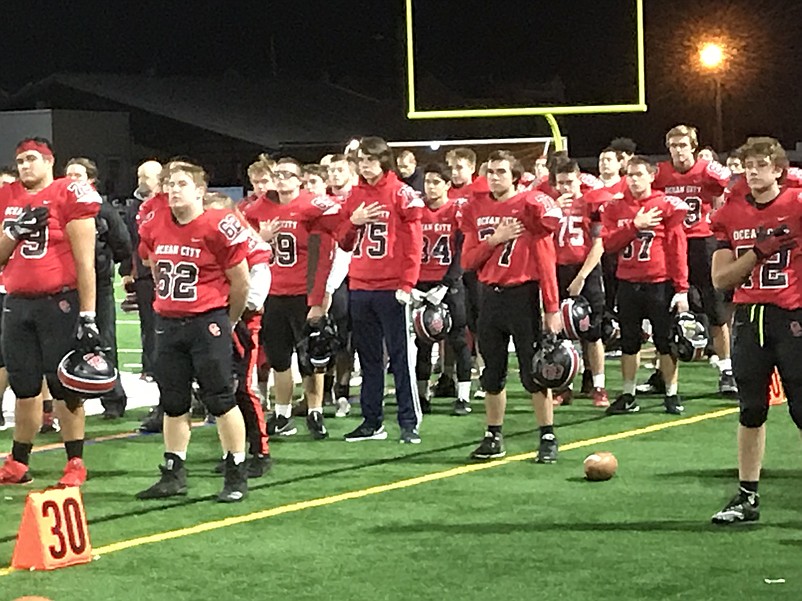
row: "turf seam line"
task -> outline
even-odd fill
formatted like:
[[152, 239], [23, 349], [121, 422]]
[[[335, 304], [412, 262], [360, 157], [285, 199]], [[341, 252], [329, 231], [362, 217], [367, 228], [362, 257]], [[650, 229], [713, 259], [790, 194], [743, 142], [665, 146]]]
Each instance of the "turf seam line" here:
[[[350, 500], [358, 499], [458, 476], [501, 467], [512, 463], [534, 459], [537, 452], [528, 452], [510, 456], [491, 462], [465, 465], [384, 484], [314, 499], [296, 502], [268, 509], [199, 524], [187, 527], [121, 541], [95, 548], [92, 553], [98, 557], [112, 553], [149, 544], [163, 542], [228, 527], [313, 508], [327, 506]], [[603, 436], [573, 442], [560, 447], [563, 452], [599, 444], [631, 438], [730, 415], [739, 412], [738, 408], [728, 408], [674, 421], [661, 423]], [[0, 569], [0, 578], [15, 572], [11, 567]]]

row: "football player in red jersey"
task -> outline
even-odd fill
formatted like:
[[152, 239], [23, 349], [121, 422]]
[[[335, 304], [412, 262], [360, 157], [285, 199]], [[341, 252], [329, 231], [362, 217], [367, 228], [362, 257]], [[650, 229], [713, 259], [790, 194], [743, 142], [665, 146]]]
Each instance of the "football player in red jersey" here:
[[[451, 170], [451, 185], [448, 191], [449, 198], [454, 199], [460, 204], [464, 204], [473, 191], [487, 191], [487, 180], [481, 176], [476, 176], [476, 154], [471, 148], [459, 147], [447, 152], [445, 159]], [[480, 302], [480, 287], [475, 271], [466, 269], [463, 273], [463, 282], [465, 289], [466, 318], [469, 336], [468, 344], [476, 361], [476, 367], [480, 373], [483, 368], [483, 363], [478, 348], [479, 344], [477, 330], [478, 315]], [[433, 390], [434, 396], [454, 397], [457, 393], [453, 373], [456, 363], [448, 358], [452, 351], [446, 343], [443, 364], [443, 372]], [[475, 394], [475, 398], [484, 398], [485, 393], [480, 384]]]
[[[205, 193], [204, 200], [204, 210], [215, 209], [232, 211], [240, 220], [247, 233], [248, 254], [246, 258], [249, 270], [249, 289], [244, 312], [233, 333], [234, 351], [234, 368], [237, 378], [235, 397], [244, 419], [250, 455], [247, 464], [248, 479], [261, 477], [271, 466], [267, 427], [261, 401], [256, 392], [254, 377], [256, 373], [260, 342], [261, 320], [264, 305], [270, 289], [271, 281], [270, 261], [272, 255], [270, 247], [247, 222], [230, 197], [220, 193]], [[225, 456], [218, 470], [224, 470]]]
[[227, 210], [211, 209], [204, 212], [203, 199], [206, 189], [205, 172], [200, 166], [174, 161], [167, 166], [166, 188], [169, 206], [161, 206], [150, 212], [140, 226], [140, 256], [149, 263], [154, 273], [157, 350], [156, 377], [165, 414], [163, 428], [165, 451], [160, 480], [136, 495], [142, 500], [187, 494], [185, 461], [191, 433], [189, 416], [193, 380], [198, 382], [200, 400], [215, 418], [225, 459], [223, 488], [217, 498], [219, 502], [239, 502], [247, 493], [246, 436], [243, 416], [237, 405], [232, 388], [232, 331], [245, 309], [249, 288], [247, 231], [235, 214]]
[[[60, 424], [68, 461], [59, 485], [80, 486], [86, 480], [86, 469], [82, 461], [85, 427], [85, 413], [80, 399], [61, 384], [56, 374], [59, 363], [66, 354], [74, 349], [89, 351], [100, 345], [100, 338], [95, 319], [95, 216], [99, 211], [101, 198], [91, 185], [53, 177], [54, 158], [50, 143], [45, 139], [33, 138], [21, 141], [15, 150], [20, 181], [0, 189], [0, 209], [3, 213], [5, 235], [0, 246], [0, 264], [4, 264], [3, 278], [7, 291], [4, 307], [2, 344], [10, 385], [16, 396], [14, 440], [11, 453], [0, 470], [0, 484], [18, 484], [30, 481], [28, 464], [35, 434], [41, 425], [42, 407], [42, 378], [46, 378], [55, 402], [55, 412]], [[18, 231], [32, 207], [49, 215], [39, 230], [21, 235]]]
[[487, 430], [481, 443], [471, 454], [472, 459], [485, 460], [503, 457], [506, 453], [503, 442], [502, 429], [506, 406], [506, 381], [508, 369], [508, 344], [511, 335], [515, 345], [522, 384], [532, 396], [532, 401], [540, 431], [538, 462], [551, 463], [557, 460], [558, 447], [553, 425], [553, 406], [547, 392], [535, 382], [532, 373], [532, 362], [541, 331], [541, 293], [545, 314], [545, 329], [556, 334], [561, 328], [555, 254], [552, 236], [558, 226], [561, 213], [550, 197], [532, 191], [516, 192], [523, 168], [515, 156], [506, 151], [494, 151], [488, 158], [487, 177], [490, 191], [474, 193], [463, 208], [462, 225], [465, 237], [462, 259], [463, 268], [476, 270], [482, 286], [482, 299], [478, 328], [481, 341], [480, 351], [485, 361], [481, 379], [485, 394]]
[[802, 237], [802, 190], [780, 187], [789, 160], [782, 147], [774, 138], [758, 137], [749, 139], [740, 150], [750, 194], [730, 197], [724, 206], [713, 215], [712, 228], [719, 245], [713, 256], [712, 276], [716, 288], [734, 291], [735, 314], [733, 322], [733, 369], [738, 388], [740, 411], [737, 439], [738, 447], [739, 489], [730, 502], [712, 517], [713, 524], [726, 524], [759, 520], [758, 486], [765, 446], [770, 380], [776, 367], [788, 401], [789, 414], [802, 433], [802, 372], [799, 368], [799, 358], [802, 353]]
[[[427, 301], [436, 305], [444, 302], [448, 308], [452, 323], [446, 339], [456, 355], [457, 393], [452, 413], [459, 416], [470, 414], [471, 358], [466, 339], [465, 293], [462, 281], [461, 252], [463, 241], [463, 235], [459, 228], [460, 208], [455, 199], [448, 198], [452, 169], [441, 163], [431, 163], [424, 167], [425, 208], [421, 220], [423, 236], [423, 245], [420, 274], [416, 288], [426, 294]], [[415, 340], [418, 348], [416, 375], [423, 413], [430, 413], [429, 384], [432, 368], [431, 357], [432, 343], [419, 338]]]
[[275, 182], [271, 173], [275, 167], [275, 161], [264, 153], [259, 155], [258, 159], [249, 166], [247, 172], [252, 189], [252, 193], [241, 200], [239, 204], [239, 210], [243, 212], [255, 201], [259, 198], [270, 194], [275, 195]]
[[[606, 187], [582, 194], [579, 165], [573, 160], [567, 159], [554, 164], [550, 183], [560, 195], [555, 201], [562, 211], [559, 229], [555, 233], [557, 273], [561, 299], [582, 295], [591, 305], [591, 320], [589, 329], [583, 341], [583, 355], [585, 362], [582, 392], [592, 394], [594, 407], [605, 407], [609, 405], [605, 387], [604, 356], [604, 347], [601, 339], [605, 300], [600, 260], [604, 251], [601, 235], [600, 208], [614, 197]], [[555, 403], [570, 401], [572, 394], [572, 387], [555, 399]]]
[[386, 347], [395, 384], [401, 443], [420, 444], [419, 426], [422, 416], [415, 380], [415, 348], [409, 338], [411, 291], [419, 277], [422, 247], [421, 218], [423, 202], [415, 191], [401, 182], [396, 174], [393, 153], [385, 140], [377, 137], [364, 137], [359, 144], [358, 153], [359, 185], [354, 188], [344, 207], [344, 219], [339, 241], [341, 248], [354, 251], [349, 272], [350, 304], [354, 344], [359, 357], [363, 378], [360, 396], [363, 422], [344, 437], [349, 442], [386, 439], [383, 408], [385, 366], [384, 351]]
[[[605, 188], [610, 190], [613, 194], [622, 193], [627, 189], [626, 179], [622, 176], [625, 170], [626, 160], [623, 152], [615, 148], [611, 145], [603, 149], [599, 155], [598, 162], [599, 178], [604, 184]], [[604, 252], [601, 262], [605, 295], [606, 309], [610, 314], [615, 314], [618, 283], [616, 276], [617, 264], [617, 253]], [[583, 379], [583, 391], [585, 388]]]
[[681, 414], [684, 409], [677, 393], [678, 360], [670, 354], [670, 342], [673, 310], [688, 311], [687, 247], [683, 223], [688, 206], [681, 200], [652, 189], [656, 169], [645, 158], [636, 156], [630, 159], [627, 169], [628, 190], [619, 198], [615, 198], [602, 208], [602, 220], [605, 251], [618, 253], [618, 306], [621, 331], [623, 392], [606, 410], [609, 415], [635, 412], [640, 410], [635, 398], [639, 353], [642, 341], [642, 320], [648, 319], [652, 326], [654, 343], [658, 353], [660, 369], [666, 388], [664, 404], [666, 413]]
[[[350, 381], [353, 368], [354, 352], [351, 340], [351, 325], [347, 276], [352, 254], [337, 246], [330, 273], [326, 283], [326, 301], [329, 306], [329, 314], [336, 324], [340, 347], [336, 356], [333, 376], [327, 375], [324, 387], [326, 392], [330, 391], [336, 403], [335, 417], [346, 417], [350, 412]], [[345, 203], [358, 179], [357, 165], [354, 157], [341, 154], [330, 155], [327, 167], [331, 197], [341, 203]]]
[[328, 184], [328, 171], [327, 167], [317, 164], [308, 164], [303, 166], [303, 186], [306, 191], [316, 196], [323, 196], [327, 194]]
[[[278, 160], [273, 173], [276, 183], [278, 197], [276, 201], [263, 196], [247, 208], [246, 217], [255, 228], [260, 228], [261, 237], [273, 247], [273, 256], [271, 293], [266, 302], [262, 326], [262, 339], [268, 361], [275, 372], [276, 416], [270, 431], [279, 436], [291, 436], [298, 433], [292, 418], [292, 400], [294, 384], [291, 368], [292, 355], [301, 339], [306, 321], [320, 318], [327, 312], [324, 304], [325, 286], [331, 267], [334, 245], [333, 235], [340, 223], [340, 204], [327, 196], [315, 196], [302, 189], [302, 167], [297, 160], [288, 157]], [[329, 437], [322, 415], [323, 374], [304, 374], [304, 385], [308, 411], [307, 427], [314, 439], [321, 440]]]
[[689, 284], [697, 290], [701, 297], [701, 309], [709, 320], [714, 349], [719, 359], [718, 366], [720, 371], [719, 392], [723, 394], [733, 394], [737, 392], [731, 368], [728, 317], [724, 301], [724, 295], [713, 287], [710, 272], [713, 253], [716, 247], [716, 241], [710, 229], [710, 213], [723, 204], [723, 197], [731, 175], [728, 169], [718, 163], [694, 157], [699, 142], [696, 129], [686, 125], [678, 125], [667, 132], [665, 141], [671, 156], [669, 161], [658, 163], [654, 188], [683, 200], [689, 206], [684, 225], [688, 242], [688, 258]]

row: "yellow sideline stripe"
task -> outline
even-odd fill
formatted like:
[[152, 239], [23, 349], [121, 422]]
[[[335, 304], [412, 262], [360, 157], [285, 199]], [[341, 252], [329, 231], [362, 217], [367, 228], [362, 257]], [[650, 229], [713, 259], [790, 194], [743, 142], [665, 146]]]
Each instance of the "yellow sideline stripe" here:
[[[329, 505], [411, 487], [457, 476], [497, 468], [515, 462], [530, 460], [536, 458], [537, 452], [528, 452], [485, 463], [470, 464], [385, 484], [320, 498], [292, 503], [243, 515], [202, 523], [197, 525], [130, 539], [95, 548], [93, 552], [97, 557], [140, 546], [176, 539], [277, 516]], [[578, 441], [566, 444], [561, 447], [562, 452], [635, 437], [730, 415], [738, 412], [738, 408], [727, 408], [673, 421], [661, 423], [608, 435]], [[6, 576], [15, 570], [9, 567], [0, 569], [0, 577]]]

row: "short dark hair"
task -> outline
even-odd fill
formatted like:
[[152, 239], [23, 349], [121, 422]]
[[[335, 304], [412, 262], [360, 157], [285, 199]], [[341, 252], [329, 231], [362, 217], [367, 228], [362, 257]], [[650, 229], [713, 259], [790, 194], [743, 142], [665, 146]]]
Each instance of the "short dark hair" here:
[[431, 162], [426, 164], [423, 170], [424, 175], [430, 173], [434, 173], [444, 181], [447, 183], [451, 183], [451, 169], [445, 164], [441, 162]]
[[627, 167], [636, 166], [640, 165], [645, 166], [650, 173], [656, 172], [656, 168], [650, 160], [649, 158], [643, 155], [634, 155], [629, 161]]
[[328, 177], [328, 172], [327, 167], [319, 164], [313, 163], [315, 164], [308, 164], [303, 166], [302, 175], [313, 175], [317, 176], [326, 181]]
[[615, 150], [615, 151], [631, 155], [635, 154], [637, 150], [637, 145], [631, 138], [625, 137], [617, 137], [610, 142], [609, 147]]
[[65, 164], [65, 169], [72, 165], [78, 165], [84, 167], [87, 177], [91, 181], [97, 181], [99, 173], [96, 163], [90, 159], [85, 157], [73, 157]]
[[607, 146], [599, 152], [599, 156], [606, 153], [614, 153], [619, 161], [623, 159], [621, 151], [617, 149], [612, 146]]
[[448, 162], [460, 160], [466, 160], [472, 167], [476, 167], [477, 157], [475, 151], [467, 147], [458, 147], [449, 151], [446, 155], [446, 161]]
[[297, 166], [298, 173], [300, 176], [303, 172], [303, 165], [296, 159], [292, 157], [287, 156], [278, 159], [275, 165], [277, 170], [278, 165], [283, 164], [292, 164]]
[[413, 151], [408, 149], [403, 149], [396, 155], [396, 159], [398, 159], [405, 156], [410, 155], [417, 161], [417, 158]]
[[396, 168], [393, 151], [383, 138], [372, 136], [362, 138], [360, 142], [359, 149], [365, 154], [373, 157], [378, 160], [384, 173], [392, 172], [396, 172]]
[[748, 157], [766, 156], [774, 165], [786, 170], [790, 164], [786, 153], [782, 146], [777, 139], [769, 137], [750, 137], [742, 146], [737, 149], [736, 154], [743, 162]]
[[490, 153], [487, 159], [487, 163], [494, 161], [507, 161], [509, 162], [513, 178], [513, 182], [516, 186], [524, 172], [523, 166], [518, 158], [510, 152], [506, 150], [497, 150]]
[[549, 182], [553, 187], [556, 183], [556, 175], [564, 173], [580, 173], [580, 168], [577, 161], [567, 157], [565, 157], [553, 162], [551, 167], [549, 170]]
[[0, 176], [6, 175], [11, 176], [17, 179], [19, 175], [18, 171], [15, 167], [9, 166], [0, 166]]

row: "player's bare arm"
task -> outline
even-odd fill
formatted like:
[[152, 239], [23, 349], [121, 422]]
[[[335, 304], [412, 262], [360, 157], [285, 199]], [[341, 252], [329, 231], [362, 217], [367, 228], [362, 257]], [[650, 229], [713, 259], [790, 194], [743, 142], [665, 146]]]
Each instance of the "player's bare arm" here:
[[236, 324], [239, 320], [245, 308], [250, 285], [249, 271], [246, 260], [242, 260], [241, 262], [231, 268], [227, 269], [225, 273], [230, 285], [229, 302], [229, 315], [232, 325]]
[[94, 312], [96, 308], [95, 242], [96, 236], [95, 218], [74, 219], [66, 224], [66, 233], [70, 243], [77, 273], [77, 283], [80, 306], [80, 311], [89, 311]]
[[716, 250], [712, 258], [712, 263], [711, 274], [713, 283], [716, 288], [720, 290], [733, 290], [742, 284], [748, 279], [758, 262], [758, 258], [754, 251], [749, 251], [736, 258], [735, 254], [731, 249], [725, 249]]

